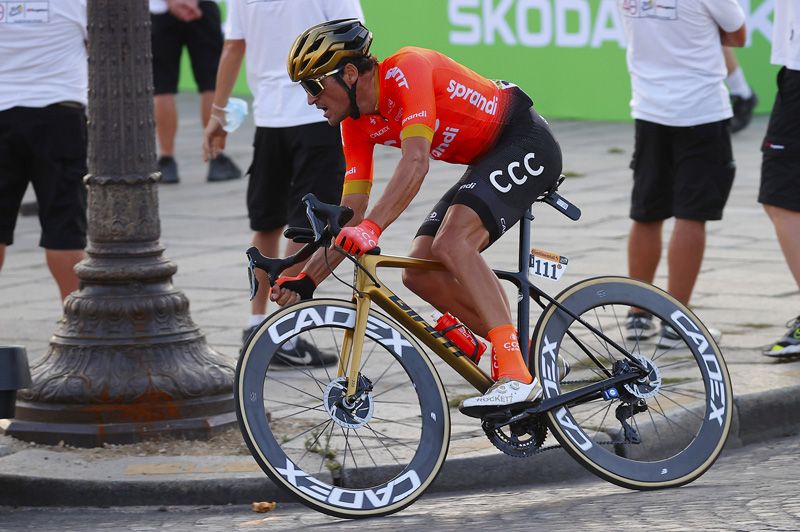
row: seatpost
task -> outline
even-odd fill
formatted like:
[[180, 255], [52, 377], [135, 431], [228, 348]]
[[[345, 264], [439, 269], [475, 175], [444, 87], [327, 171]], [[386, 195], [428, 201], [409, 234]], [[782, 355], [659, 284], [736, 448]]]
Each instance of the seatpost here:
[[529, 348], [530, 336], [529, 323], [530, 301], [530, 288], [532, 284], [529, 279], [527, 274], [529, 266], [531, 229], [531, 223], [534, 218], [531, 208], [529, 207], [520, 221], [520, 227], [518, 265], [519, 272], [518, 281], [518, 292], [517, 319], [519, 342], [520, 348], [524, 361], [527, 367], [529, 360]]

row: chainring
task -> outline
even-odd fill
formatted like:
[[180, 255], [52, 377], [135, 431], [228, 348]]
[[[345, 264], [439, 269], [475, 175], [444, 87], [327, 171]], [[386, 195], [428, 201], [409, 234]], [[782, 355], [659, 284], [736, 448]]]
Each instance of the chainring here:
[[495, 428], [495, 423], [487, 420], [482, 422], [482, 427], [489, 441], [498, 449], [509, 456], [518, 457], [529, 457], [541, 451], [548, 431], [544, 416], [536, 415], [520, 420], [499, 428]]

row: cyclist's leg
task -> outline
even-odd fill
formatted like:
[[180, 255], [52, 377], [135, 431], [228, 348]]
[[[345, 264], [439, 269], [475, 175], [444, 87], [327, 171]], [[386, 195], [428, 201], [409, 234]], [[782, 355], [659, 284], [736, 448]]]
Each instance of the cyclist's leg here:
[[490, 236], [481, 219], [475, 211], [463, 204], [454, 204], [448, 209], [438, 233], [431, 243], [430, 251], [436, 259], [444, 263], [448, 270], [459, 283], [471, 296], [470, 300], [480, 304], [476, 306], [475, 310], [481, 323], [489, 330], [500, 325], [512, 322], [508, 303], [501, 294], [499, 282], [480, 252], [489, 244]]
[[534, 201], [557, 180], [561, 170], [561, 151], [543, 119], [526, 108], [509, 126], [495, 148], [470, 169], [469, 183], [465, 183], [457, 193], [433, 244], [434, 255], [445, 263], [479, 303], [478, 308], [482, 318], [491, 328], [488, 336], [492, 344], [492, 374], [499, 384], [482, 397], [463, 401], [462, 412], [469, 415], [481, 416], [484, 409], [534, 399], [539, 392], [520, 352], [516, 328], [512, 322], [508, 303], [503, 300], [495, 284], [488, 283], [483, 273], [493, 274], [478, 252], [498, 239], [519, 220]]
[[[471, 330], [481, 336], [485, 337], [489, 329], [480, 317], [474, 300], [470, 292], [466, 290], [450, 271], [433, 271], [418, 269], [408, 269], [403, 271], [403, 283], [416, 294], [442, 312], [449, 312], [456, 316]], [[410, 257], [432, 260], [436, 260], [431, 250], [433, 236], [421, 235], [414, 239], [410, 253]]]

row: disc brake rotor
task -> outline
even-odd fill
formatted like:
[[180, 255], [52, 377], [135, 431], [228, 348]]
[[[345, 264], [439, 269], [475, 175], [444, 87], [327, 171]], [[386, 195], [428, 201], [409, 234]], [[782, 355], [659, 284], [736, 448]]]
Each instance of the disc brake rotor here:
[[372, 393], [373, 385], [367, 377], [359, 374], [355, 394], [352, 398], [347, 397], [347, 377], [339, 377], [330, 382], [326, 388], [323, 397], [323, 405], [333, 421], [345, 428], [358, 429], [369, 423], [373, 416], [374, 404]]
[[647, 368], [647, 374], [636, 380], [624, 385], [624, 388], [633, 395], [639, 398], [644, 399], [655, 396], [661, 388], [662, 380], [659, 369], [654, 362], [640, 355], [633, 355]]

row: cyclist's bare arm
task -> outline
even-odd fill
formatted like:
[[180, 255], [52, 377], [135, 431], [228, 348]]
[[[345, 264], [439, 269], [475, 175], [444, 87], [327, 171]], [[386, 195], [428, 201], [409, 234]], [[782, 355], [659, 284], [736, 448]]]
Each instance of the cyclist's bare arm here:
[[[367, 217], [384, 229], [404, 211], [417, 193], [428, 170], [428, 162], [430, 143], [427, 139], [420, 137], [411, 137], [402, 141], [402, 156], [384, 192]], [[329, 275], [331, 268], [335, 268], [344, 258], [338, 253], [331, 253], [327, 250], [319, 250], [309, 260], [303, 271], [312, 277], [317, 284]], [[353, 209], [354, 215], [347, 225], [354, 226], [361, 222], [368, 205], [368, 194], [351, 194], [343, 197], [342, 204]], [[273, 285], [270, 298], [281, 306], [299, 301], [299, 294], [290, 290]], [[327, 263], [324, 253], [328, 252]]]
[[430, 151], [430, 143], [425, 137], [411, 137], [403, 140], [401, 146], [402, 156], [384, 192], [366, 217], [371, 220], [384, 230], [403, 213], [417, 193], [428, 171]]

